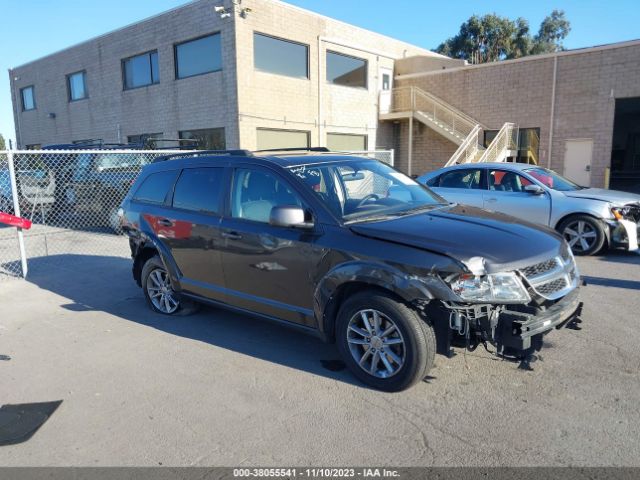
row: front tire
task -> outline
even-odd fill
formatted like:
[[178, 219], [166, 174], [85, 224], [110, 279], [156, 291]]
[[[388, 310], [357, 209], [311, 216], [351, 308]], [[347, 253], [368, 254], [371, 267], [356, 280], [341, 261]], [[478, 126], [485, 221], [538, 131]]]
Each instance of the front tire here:
[[558, 226], [558, 230], [569, 244], [574, 254], [581, 256], [587, 256], [595, 254], [603, 248], [606, 238], [605, 232], [602, 223], [595, 218], [587, 215], [575, 215], [566, 219]]
[[337, 317], [336, 334], [338, 348], [346, 364], [353, 374], [367, 385], [380, 390], [389, 391], [403, 391], [425, 378], [434, 363], [436, 348], [436, 340], [432, 326], [414, 310], [390, 296], [376, 291], [365, 291], [351, 297], [341, 307]]
[[147, 260], [143, 267], [141, 276], [142, 286], [146, 301], [153, 311], [165, 315], [187, 315], [194, 312], [198, 307], [195, 303], [180, 298], [173, 289], [169, 275], [160, 257], [157, 255]]

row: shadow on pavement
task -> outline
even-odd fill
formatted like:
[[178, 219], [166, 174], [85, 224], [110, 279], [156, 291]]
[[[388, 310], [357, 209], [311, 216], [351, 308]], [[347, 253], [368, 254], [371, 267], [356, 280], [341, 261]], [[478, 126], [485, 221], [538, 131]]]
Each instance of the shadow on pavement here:
[[583, 276], [583, 277], [587, 283], [587, 285], [592, 284], [606, 287], [621, 288], [633, 290], [640, 291], [640, 281], [617, 279], [589, 276]]
[[282, 365], [366, 388], [361, 384], [344, 368], [337, 368], [341, 364], [338, 353], [333, 345], [329, 345], [314, 337], [268, 321], [216, 308], [204, 307], [197, 314], [181, 317], [170, 317], [154, 313], [148, 308], [141, 290], [135, 283], [131, 274], [132, 261], [127, 258], [85, 255], [60, 255], [43, 259], [48, 268], [39, 268], [37, 258], [29, 260], [32, 273], [26, 279], [41, 288], [73, 301], [61, 307], [71, 312], [100, 311], [172, 334]]
[[635, 252], [631, 252], [623, 250], [608, 250], [601, 254], [596, 257], [600, 261], [616, 263], [633, 264], [640, 265], [640, 252], [636, 251]]

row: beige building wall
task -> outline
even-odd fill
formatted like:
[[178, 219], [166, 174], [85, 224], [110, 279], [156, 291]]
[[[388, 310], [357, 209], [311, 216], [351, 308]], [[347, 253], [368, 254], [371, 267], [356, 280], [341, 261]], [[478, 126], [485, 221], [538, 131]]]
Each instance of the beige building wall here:
[[[515, 122], [520, 128], [540, 127], [540, 164], [551, 167], [559, 172], [563, 171], [565, 143], [566, 139], [591, 138], [594, 142], [591, 180], [592, 186], [603, 187], [605, 167], [610, 166], [615, 98], [640, 97], [640, 41], [567, 52], [497, 63], [428, 72], [423, 74], [407, 74], [396, 77], [396, 86], [416, 86], [439, 97], [472, 117], [490, 129], [499, 129], [504, 122]], [[456, 146], [446, 141], [433, 141], [432, 131], [427, 136], [414, 135], [414, 173], [421, 173], [443, 165], [437, 164], [446, 153], [445, 144], [449, 144], [454, 152]], [[553, 99], [554, 64], [557, 60], [553, 125], [551, 115]], [[396, 156], [400, 165], [406, 165], [406, 148]], [[403, 127], [403, 137], [399, 143], [406, 144], [408, 131]], [[550, 149], [551, 124], [553, 127], [553, 141]]]
[[[380, 66], [393, 69], [394, 59], [416, 54], [440, 57], [432, 52], [274, 0], [244, 0], [240, 7], [252, 9], [245, 18], [236, 16], [236, 37], [238, 65], [238, 84], [240, 141], [242, 148], [256, 149], [257, 128], [302, 130], [310, 132], [311, 146], [326, 146], [326, 133], [347, 133], [368, 136], [367, 148], [385, 147], [392, 143], [391, 131], [386, 125], [379, 133], [377, 111]], [[257, 71], [254, 67], [253, 38], [255, 32], [309, 45], [309, 79], [301, 79]], [[367, 60], [367, 89], [335, 85], [326, 82], [325, 57], [327, 49]]]
[[[13, 69], [10, 74], [17, 137], [21, 146], [32, 144], [65, 143], [75, 140], [100, 138], [107, 142], [125, 141], [128, 135], [162, 132], [166, 138], [177, 138], [178, 130], [225, 127], [227, 146], [238, 145], [235, 39], [232, 20], [221, 20], [209, 0], [194, 2]], [[175, 80], [173, 44], [220, 31], [223, 56], [221, 71]], [[158, 52], [160, 83], [130, 90], [123, 90], [121, 60], [156, 48]], [[68, 102], [66, 75], [85, 69], [89, 99]], [[19, 89], [35, 84], [36, 110], [21, 112]]]

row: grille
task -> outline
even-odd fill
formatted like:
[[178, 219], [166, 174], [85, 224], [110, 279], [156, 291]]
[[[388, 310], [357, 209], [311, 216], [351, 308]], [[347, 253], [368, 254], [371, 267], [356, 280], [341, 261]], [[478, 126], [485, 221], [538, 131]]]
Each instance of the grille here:
[[548, 296], [562, 290], [567, 287], [567, 283], [565, 278], [561, 278], [536, 286], [536, 290], [543, 296]]
[[520, 269], [520, 273], [524, 276], [531, 288], [539, 295], [550, 300], [555, 300], [560, 298], [577, 286], [579, 276], [575, 262], [567, 249], [566, 253], [563, 249], [560, 255], [539, 263]]
[[528, 267], [526, 267], [521, 270], [522, 274], [526, 277], [534, 277], [551, 271], [558, 266], [558, 261], [554, 258]]

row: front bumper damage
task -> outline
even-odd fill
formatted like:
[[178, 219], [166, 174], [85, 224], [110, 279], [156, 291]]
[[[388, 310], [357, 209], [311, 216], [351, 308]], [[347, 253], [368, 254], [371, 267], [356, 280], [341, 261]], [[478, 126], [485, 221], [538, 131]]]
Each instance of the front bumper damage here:
[[494, 353], [500, 356], [521, 359], [525, 358], [541, 348], [543, 336], [554, 330], [565, 328], [579, 330], [580, 317], [583, 305], [579, 298], [580, 287], [576, 287], [564, 297], [545, 309], [527, 306], [519, 310], [489, 305], [473, 306], [475, 307], [447, 304], [442, 304], [437, 309], [427, 308], [424, 313], [430, 318], [439, 317], [433, 324], [436, 330], [438, 353], [448, 356], [453, 356], [452, 344], [473, 351], [480, 343], [489, 350], [488, 343], [494, 347]]
[[630, 219], [619, 219], [621, 220], [607, 222], [609, 226], [609, 236], [611, 245], [615, 248], [623, 248], [630, 251], [637, 251], [639, 248], [638, 240], [640, 237], [640, 222], [637, 223]]

